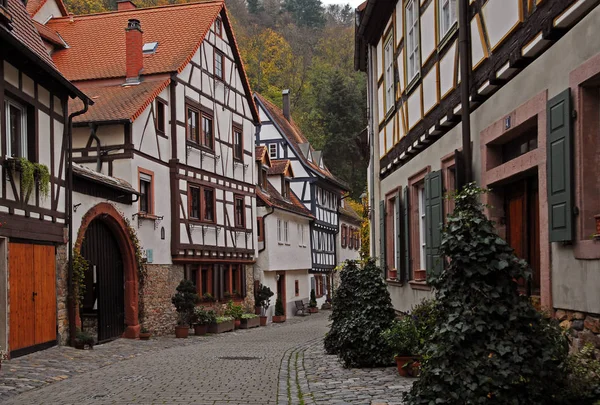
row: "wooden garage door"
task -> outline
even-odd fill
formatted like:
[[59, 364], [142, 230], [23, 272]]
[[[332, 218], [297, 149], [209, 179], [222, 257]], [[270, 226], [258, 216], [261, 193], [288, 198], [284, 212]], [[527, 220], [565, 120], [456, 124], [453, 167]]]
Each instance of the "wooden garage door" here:
[[56, 341], [56, 290], [55, 267], [55, 246], [14, 243], [9, 243], [10, 324], [9, 345], [11, 352], [20, 349], [44, 343]]

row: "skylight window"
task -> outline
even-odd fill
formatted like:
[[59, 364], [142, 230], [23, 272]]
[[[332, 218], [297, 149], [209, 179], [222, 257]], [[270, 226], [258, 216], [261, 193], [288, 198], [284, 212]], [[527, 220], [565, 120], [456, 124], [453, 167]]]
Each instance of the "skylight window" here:
[[143, 53], [146, 54], [155, 54], [158, 46], [158, 42], [148, 42], [150, 43], [145, 43], [143, 46]]

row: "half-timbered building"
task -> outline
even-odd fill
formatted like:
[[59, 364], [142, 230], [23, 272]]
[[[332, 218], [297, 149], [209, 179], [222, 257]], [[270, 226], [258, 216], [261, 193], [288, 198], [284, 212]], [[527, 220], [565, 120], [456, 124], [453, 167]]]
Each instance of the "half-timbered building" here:
[[[290, 316], [296, 314], [295, 301], [302, 300], [307, 302], [310, 296], [309, 272], [312, 267], [310, 251], [310, 224], [314, 217], [302, 203], [290, 186], [294, 176], [291, 161], [287, 159], [270, 159], [266, 146], [257, 146], [256, 151], [256, 167], [258, 181], [256, 189], [257, 196], [258, 240], [258, 257], [256, 267], [260, 282], [268, 287], [275, 293], [274, 300], [281, 299], [286, 315]], [[274, 315], [274, 306], [271, 306], [270, 313], [265, 315]]]
[[[600, 160], [598, 85], [600, 76], [600, 38], [596, 34], [600, 21], [600, 11], [595, 0], [554, 0], [532, 1], [510, 0], [468, 1], [470, 81], [472, 161], [463, 163], [471, 166], [477, 183], [492, 190], [486, 197], [489, 216], [496, 222], [498, 232], [532, 268], [532, 278], [521, 282], [522, 291], [536, 298], [543, 308], [558, 310], [561, 318], [576, 310], [595, 320], [600, 312], [600, 244], [597, 234], [600, 194], [597, 171]], [[369, 170], [373, 236], [371, 250], [384, 267], [395, 309], [405, 311], [430, 293], [426, 273], [442, 271], [443, 261], [439, 260], [440, 228], [446, 214], [452, 211], [452, 202], [442, 197], [457, 185], [456, 173], [461, 171], [461, 74], [459, 70], [457, 0], [408, 0], [390, 1], [368, 0], [357, 10], [356, 67], [368, 73], [369, 136], [371, 155]]]
[[1, 156], [0, 219], [0, 333], [0, 346], [13, 357], [56, 344], [66, 330], [67, 315], [56, 292], [66, 290], [66, 279], [62, 273], [66, 267], [68, 208], [68, 195], [66, 187], [68, 123], [70, 119], [68, 107], [69, 98], [77, 97], [89, 103], [84, 94], [62, 76], [49, 56], [35, 25], [20, 0], [2, 0], [0, 4], [0, 137]]
[[[336, 239], [339, 232], [339, 214], [338, 210], [342, 194], [348, 190], [346, 185], [335, 177], [324, 164], [322, 151], [315, 151], [291, 118], [289, 94], [289, 90], [283, 90], [283, 110], [262, 96], [256, 93], [254, 97], [258, 106], [262, 126], [256, 140], [257, 144], [265, 146], [272, 160], [284, 159], [290, 161], [295, 177], [290, 180], [291, 189], [314, 217], [310, 227], [311, 265], [311, 284], [315, 289], [317, 285], [322, 285], [324, 276], [326, 285], [331, 285], [331, 274], [337, 263]], [[327, 289], [325, 285], [323, 292]]]
[[258, 118], [224, 2], [216, 1], [138, 9], [129, 1], [120, 1], [116, 11], [87, 15], [49, 18], [43, 29], [64, 41], [64, 46], [51, 46], [53, 41], [47, 41], [54, 61], [63, 74], [91, 96], [95, 103], [87, 113], [74, 119], [73, 146], [75, 203], [74, 226], [76, 247], [91, 266], [86, 275], [86, 289], [81, 316], [84, 328], [96, 332], [99, 341], [121, 336], [136, 337], [142, 323], [155, 333], [167, 332], [173, 329], [175, 316], [170, 300], [180, 279], [189, 278], [195, 283], [199, 294], [209, 301], [252, 298], [252, 268], [256, 250], [255, 219], [254, 138]]

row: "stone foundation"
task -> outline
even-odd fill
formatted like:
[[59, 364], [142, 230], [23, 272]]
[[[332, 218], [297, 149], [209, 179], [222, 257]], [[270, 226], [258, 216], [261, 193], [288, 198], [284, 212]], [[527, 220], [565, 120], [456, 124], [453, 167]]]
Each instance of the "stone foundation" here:
[[586, 343], [592, 343], [600, 351], [600, 314], [588, 314], [581, 312], [567, 310], [557, 309], [554, 316], [559, 320], [561, 327], [570, 330], [572, 338], [571, 339], [571, 350], [575, 351], [581, 349]]
[[177, 314], [174, 307], [171, 302], [171, 298], [175, 294], [177, 286], [184, 278], [184, 265], [162, 265], [146, 264], [147, 275], [143, 284], [139, 289], [139, 302], [140, 324], [149, 330], [153, 335], [162, 335], [173, 334], [177, 319]]
[[56, 249], [56, 283], [57, 305], [57, 339], [59, 345], [67, 345], [69, 336], [69, 324], [67, 304], [68, 292], [68, 245], [59, 245]]

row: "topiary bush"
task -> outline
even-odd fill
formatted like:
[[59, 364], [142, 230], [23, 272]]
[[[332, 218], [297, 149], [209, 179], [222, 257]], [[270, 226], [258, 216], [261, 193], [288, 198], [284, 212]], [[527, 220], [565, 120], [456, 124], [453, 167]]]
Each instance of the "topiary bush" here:
[[175, 307], [178, 314], [178, 326], [189, 326], [192, 320], [195, 306], [199, 299], [198, 295], [196, 293], [196, 288], [190, 280], [182, 280], [176, 289], [177, 293], [172, 298], [172, 302]]
[[347, 261], [340, 274], [341, 281], [332, 300], [331, 328], [325, 339], [325, 349], [330, 354], [337, 354], [345, 367], [367, 367], [386, 366], [393, 363], [393, 354], [391, 349], [386, 343], [382, 336], [382, 332], [392, 326], [395, 316], [390, 297], [387, 287], [382, 277], [383, 273], [371, 258], [361, 267], [357, 261]]
[[450, 259], [447, 270], [427, 281], [436, 289], [438, 320], [428, 341], [420, 378], [405, 397], [406, 403], [412, 405], [449, 404], [558, 404], [560, 393], [563, 389], [564, 367], [568, 350], [567, 341], [555, 322], [545, 318], [532, 306], [529, 299], [519, 293], [517, 281], [527, 276], [527, 264], [515, 256], [511, 247], [496, 234], [493, 223], [485, 217], [479, 197], [483, 191], [470, 184], [456, 198], [456, 207], [453, 215], [449, 216], [442, 239], [441, 254]]
[[310, 296], [309, 307], [311, 308], [315, 308], [317, 307], [317, 303], [315, 289], [311, 289]]
[[275, 307], [275, 316], [284, 316], [285, 314], [282, 301], [280, 297], [278, 296]]

